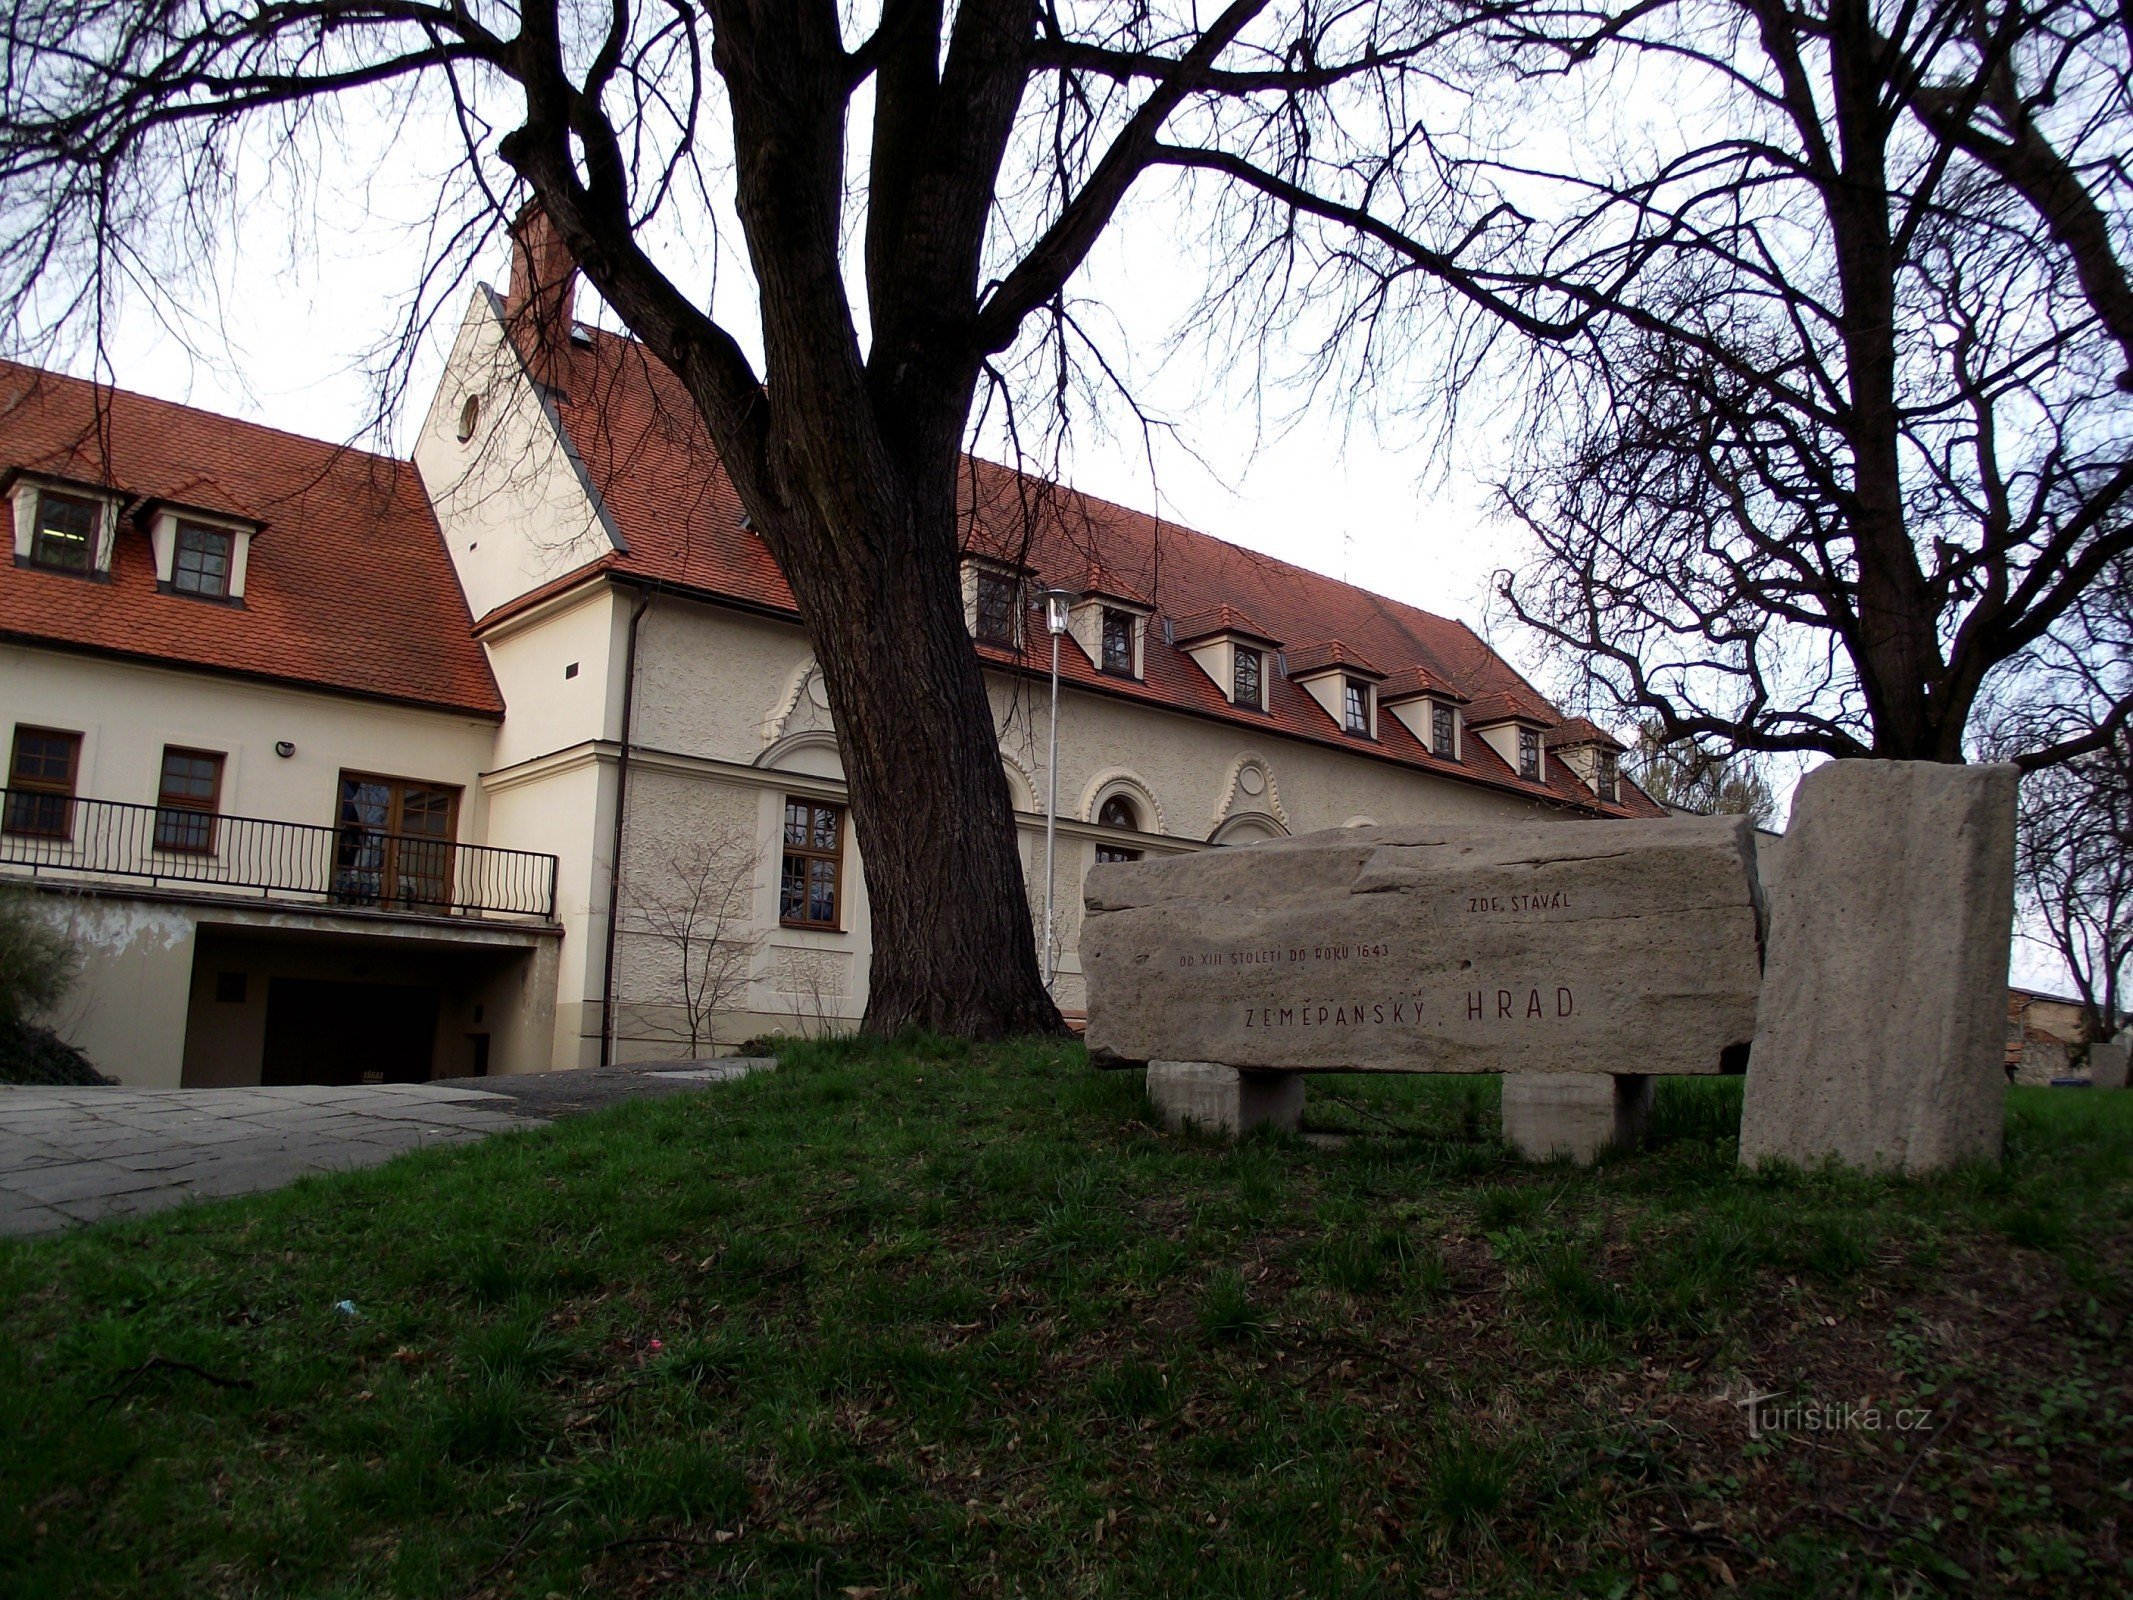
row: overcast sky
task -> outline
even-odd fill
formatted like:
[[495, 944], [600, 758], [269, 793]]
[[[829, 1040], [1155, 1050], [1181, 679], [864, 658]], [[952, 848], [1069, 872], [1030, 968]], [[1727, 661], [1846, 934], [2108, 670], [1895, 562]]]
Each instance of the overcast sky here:
[[[1077, 432], [1062, 474], [1076, 487], [1468, 623], [1546, 687], [1547, 671], [1527, 638], [1487, 624], [1489, 574], [1520, 559], [1517, 533], [1488, 514], [1487, 468], [1499, 442], [1484, 420], [1471, 424], [1449, 460], [1411, 441], [1421, 423], [1381, 424], [1330, 402], [1300, 408], [1293, 396], [1210, 380], [1204, 351], [1173, 352], [1169, 335], [1197, 289], [1188, 260], [1146, 207], [1109, 239], [1075, 287], [1142, 406], [1172, 425], [1149, 445], [1118, 434], [1119, 413]], [[406, 232], [376, 218], [374, 190], [363, 205], [328, 206], [297, 248], [237, 256], [217, 274], [211, 330], [195, 325], [180, 339], [140, 295], [126, 302], [106, 346], [116, 380], [124, 387], [336, 442], [357, 438], [374, 414], [375, 395], [362, 361], [390, 333], [420, 266], [420, 247]], [[443, 363], [448, 326], [416, 358], [412, 399], [394, 429], [398, 448], [411, 438]], [[2015, 981], [2058, 991], [2069, 985], [2057, 958], [2018, 938], [2013, 965]], [[478, 275], [501, 288], [507, 279], [508, 255], [499, 243]]]

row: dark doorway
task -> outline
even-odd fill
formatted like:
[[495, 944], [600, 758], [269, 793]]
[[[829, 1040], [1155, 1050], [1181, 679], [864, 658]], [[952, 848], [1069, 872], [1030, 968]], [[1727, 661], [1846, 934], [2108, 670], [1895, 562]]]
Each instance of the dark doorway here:
[[275, 977], [269, 985], [261, 1077], [263, 1085], [351, 1085], [367, 1082], [420, 1083], [430, 1079], [439, 994], [435, 989], [416, 986], [341, 982]]

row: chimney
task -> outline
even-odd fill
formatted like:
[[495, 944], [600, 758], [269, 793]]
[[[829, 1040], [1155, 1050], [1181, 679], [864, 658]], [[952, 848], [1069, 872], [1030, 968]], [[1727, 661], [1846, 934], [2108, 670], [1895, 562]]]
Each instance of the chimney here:
[[538, 199], [529, 201], [510, 225], [513, 248], [509, 287], [505, 303], [507, 325], [536, 380], [553, 390], [562, 390], [569, 371], [577, 263]]

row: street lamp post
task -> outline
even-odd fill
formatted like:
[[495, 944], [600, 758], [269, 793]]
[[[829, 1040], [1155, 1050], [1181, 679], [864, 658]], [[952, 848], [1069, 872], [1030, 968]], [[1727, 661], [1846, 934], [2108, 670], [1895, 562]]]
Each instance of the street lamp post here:
[[1050, 994], [1056, 975], [1054, 913], [1058, 746], [1058, 707], [1061, 636], [1067, 631], [1070, 606], [1077, 597], [1071, 592], [1050, 587], [1042, 592], [1047, 628], [1051, 636], [1050, 701], [1045, 851], [1044, 927], [1044, 985]]

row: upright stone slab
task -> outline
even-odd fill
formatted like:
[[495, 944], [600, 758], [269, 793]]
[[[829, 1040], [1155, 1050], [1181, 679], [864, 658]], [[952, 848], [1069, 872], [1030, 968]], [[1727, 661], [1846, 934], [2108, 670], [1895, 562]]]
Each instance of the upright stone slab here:
[[1092, 869], [1080, 947], [1087, 984], [1088, 1046], [1098, 1062], [1198, 1062], [1270, 1070], [1642, 1074], [1714, 1073], [1753, 1033], [1760, 964], [1760, 916], [1752, 826], [1743, 817], [1344, 829], [1252, 846]]
[[1926, 1172], [1966, 1158], [1996, 1158], [2001, 1148], [2005, 1088], [2006, 978], [2011, 936], [2016, 769], [1847, 759], [1810, 772], [1796, 791], [1785, 847], [1785, 872], [1771, 891], [1769, 943], [1761, 1007], [1746, 1082], [1740, 1149], [1744, 1164], [1782, 1158], [1808, 1165], [1832, 1158], [1867, 1169]]
[[2095, 1043], [2089, 1046], [2088, 1063], [2091, 1086], [2097, 1089], [2125, 1089], [2128, 1081], [2128, 1051], [2125, 1043]]

